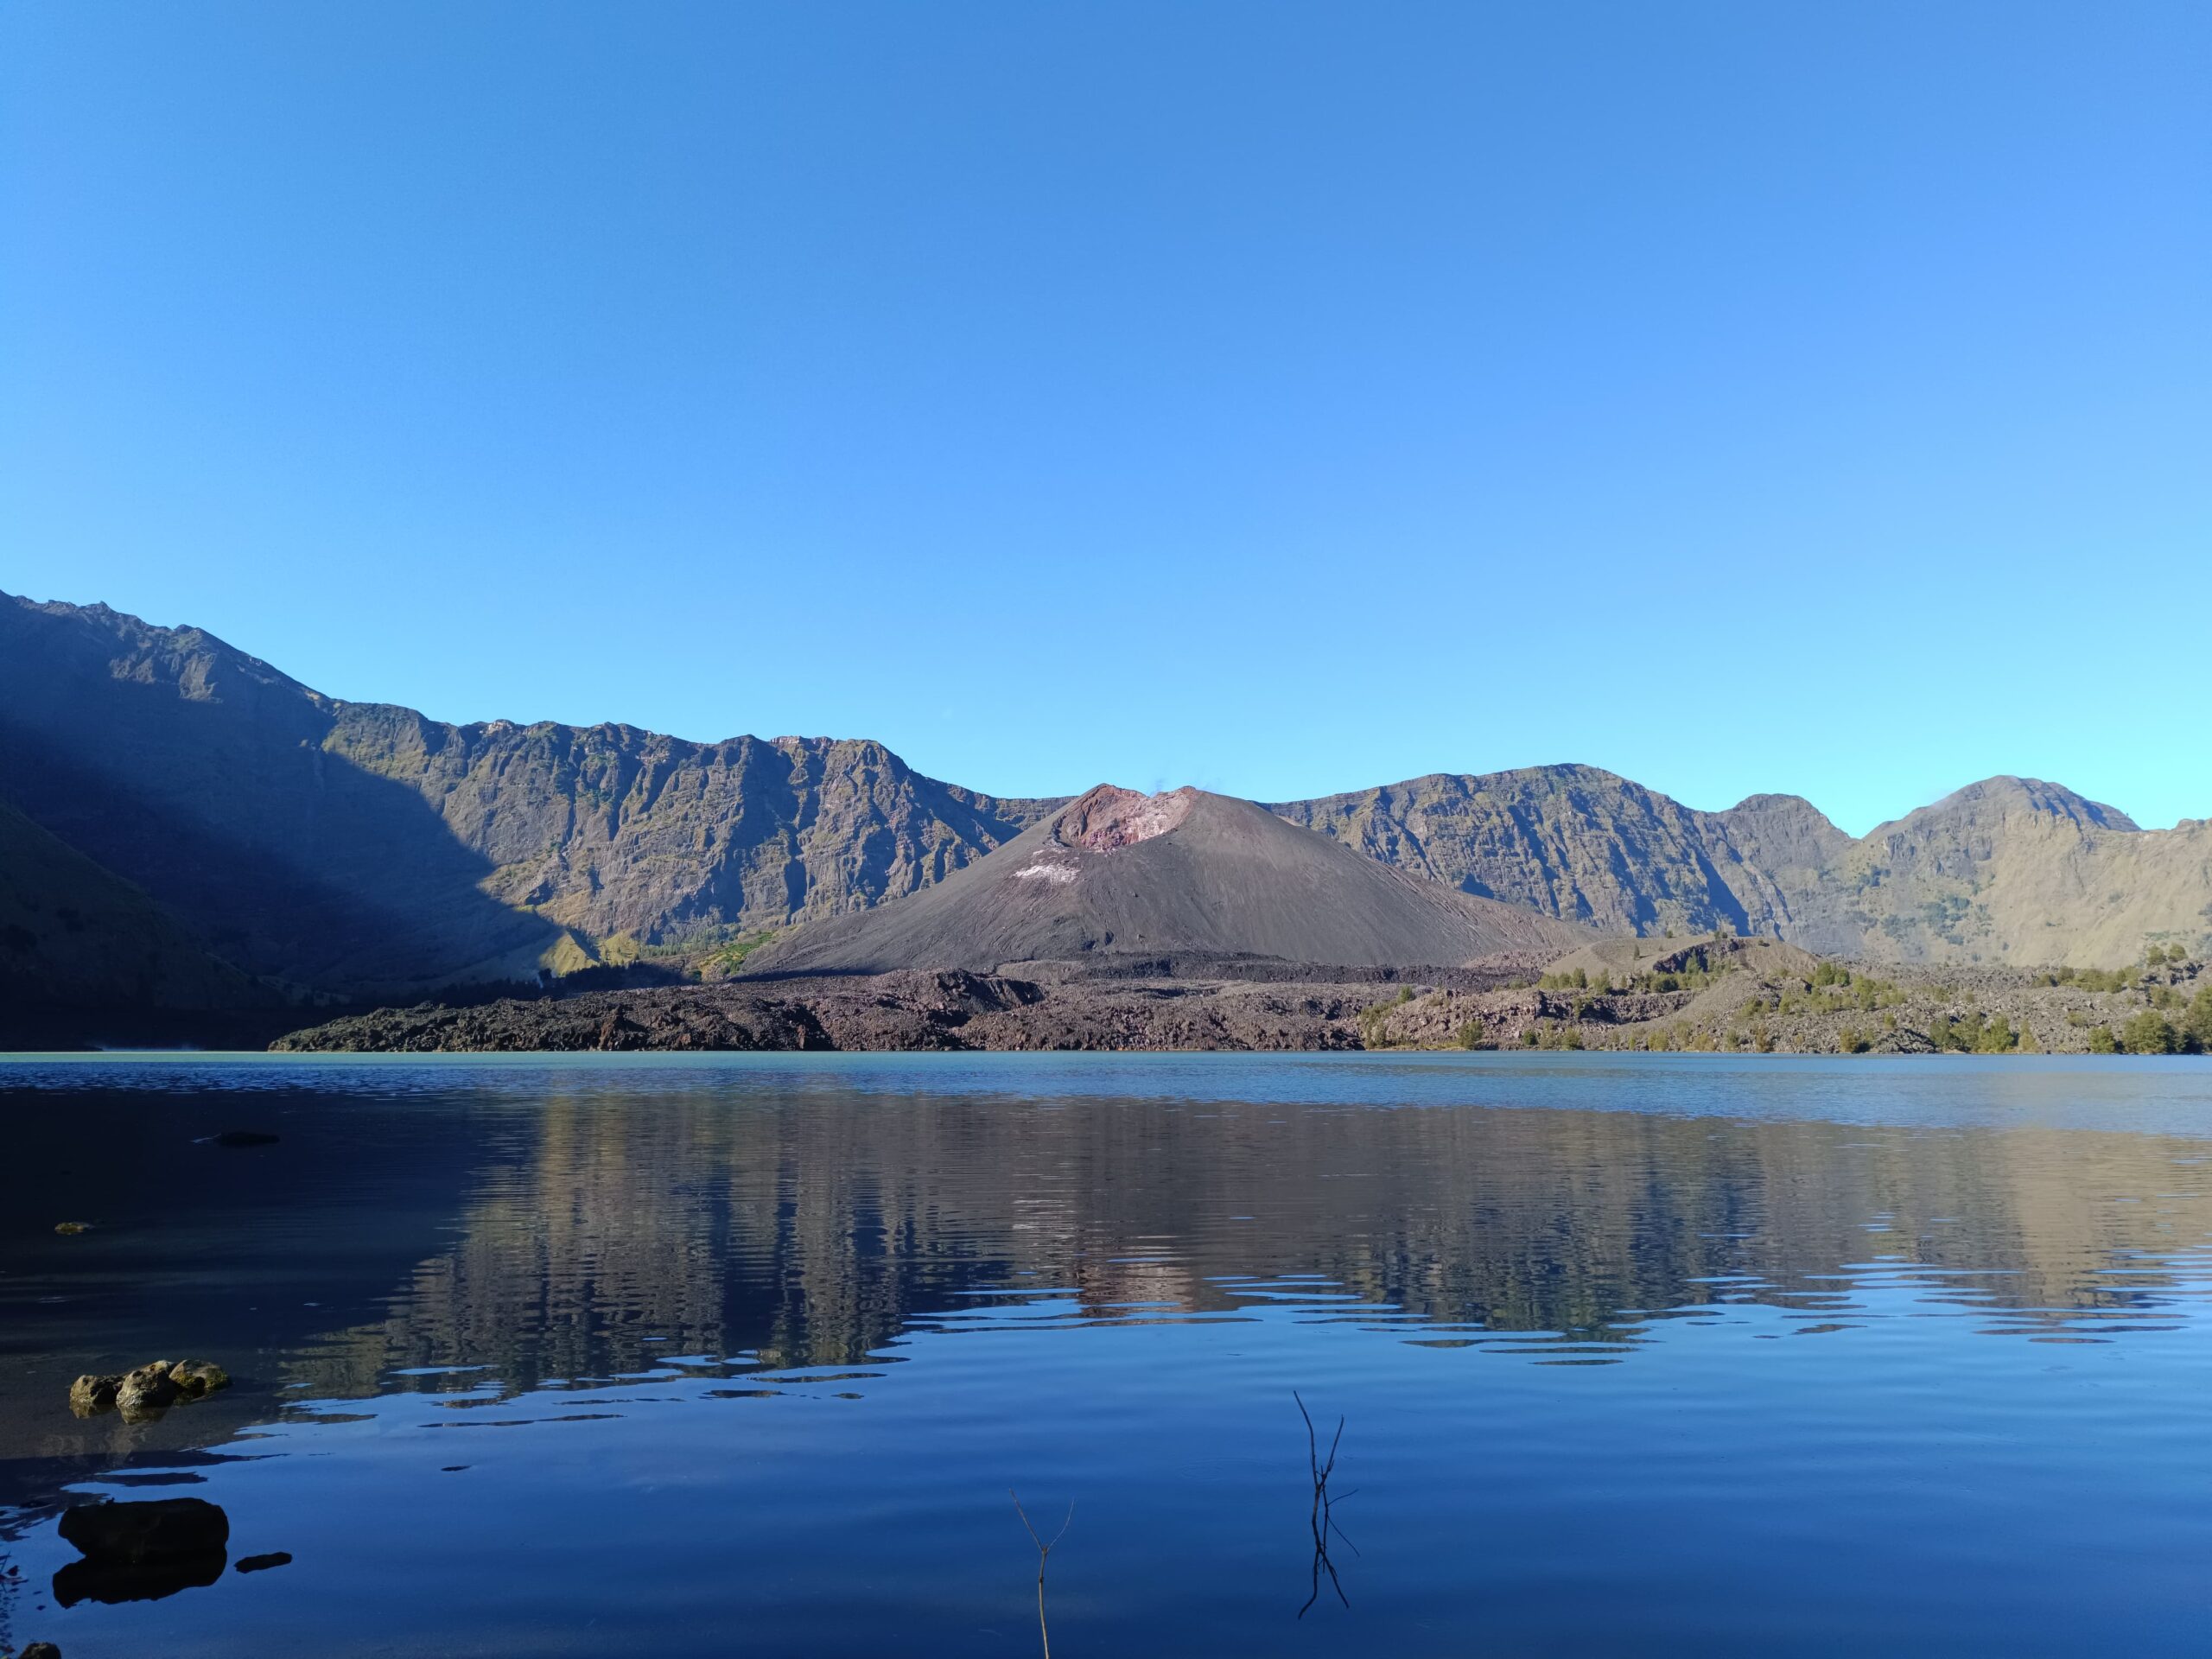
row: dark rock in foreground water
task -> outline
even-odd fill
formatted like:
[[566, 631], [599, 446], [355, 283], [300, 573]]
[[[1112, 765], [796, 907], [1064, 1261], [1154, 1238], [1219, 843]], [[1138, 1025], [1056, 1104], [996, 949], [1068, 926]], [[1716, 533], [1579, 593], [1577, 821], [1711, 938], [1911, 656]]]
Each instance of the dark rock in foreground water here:
[[252, 1555], [240, 1559], [235, 1565], [235, 1571], [240, 1573], [251, 1573], [271, 1569], [291, 1564], [294, 1559], [290, 1553], [280, 1551]]
[[66, 1510], [58, 1527], [60, 1537], [80, 1551], [84, 1558], [60, 1569], [54, 1579], [54, 1595], [65, 1608], [83, 1601], [111, 1603], [158, 1599], [189, 1588], [215, 1584], [225, 1570], [229, 1528], [226, 1514], [219, 1506], [196, 1497], [135, 1502], [105, 1501], [75, 1505]]
[[200, 1498], [186, 1497], [132, 1502], [105, 1501], [73, 1505], [64, 1513], [58, 1528], [60, 1536], [88, 1558], [118, 1565], [138, 1565], [188, 1559], [226, 1550], [229, 1529], [226, 1514], [219, 1506]]

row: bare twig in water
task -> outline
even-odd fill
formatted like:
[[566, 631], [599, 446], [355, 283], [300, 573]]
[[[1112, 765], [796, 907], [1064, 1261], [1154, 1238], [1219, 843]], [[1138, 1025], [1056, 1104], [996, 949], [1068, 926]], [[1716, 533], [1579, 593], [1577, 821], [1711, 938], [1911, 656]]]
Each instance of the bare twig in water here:
[[1009, 1488], [1009, 1496], [1039, 1554], [1039, 1570], [1037, 1580], [1037, 1603], [1044, 1659], [1050, 1659], [1049, 1631], [1046, 1623], [1045, 1593], [1046, 1573], [1050, 1553], [1060, 1541], [1071, 1524], [1074, 1503], [1071, 1499], [1062, 1527], [1049, 1542], [1043, 1540], [1031, 1522], [1016, 1493]]
[[1329, 1554], [1329, 1540], [1332, 1533], [1358, 1554], [1357, 1548], [1333, 1520], [1332, 1504], [1356, 1495], [1351, 1492], [1332, 1496], [1328, 1488], [1346, 1422], [1341, 1414], [1325, 1459], [1319, 1453], [1317, 1431], [1301, 1397], [1294, 1389], [1294, 1396], [1307, 1429], [1309, 1443], [1309, 1468], [1314, 1491], [1310, 1521], [1313, 1546], [1311, 1593], [1297, 1615], [1301, 1619], [1318, 1599], [1319, 1584], [1324, 1572], [1343, 1605], [1350, 1605]]

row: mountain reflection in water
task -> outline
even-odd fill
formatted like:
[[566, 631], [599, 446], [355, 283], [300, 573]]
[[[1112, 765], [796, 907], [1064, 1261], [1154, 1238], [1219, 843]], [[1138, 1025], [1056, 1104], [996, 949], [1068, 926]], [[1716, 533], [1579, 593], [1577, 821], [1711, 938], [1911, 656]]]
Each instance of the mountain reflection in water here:
[[[2212, 1065], [1497, 1057], [849, 1057], [412, 1064], [257, 1060], [0, 1066], [0, 1110], [18, 1156], [0, 1181], [0, 1643], [57, 1639], [66, 1653], [665, 1655], [1036, 1653], [1039, 1558], [1007, 1488], [1051, 1536], [1051, 1642], [1058, 1653], [1764, 1653], [2197, 1651], [2211, 1611]], [[67, 1505], [176, 1495], [221, 1506], [238, 1570], [111, 1581], [78, 1563], [59, 1530]], [[68, 1415], [69, 1376], [188, 1351], [224, 1361], [237, 1385], [149, 1425]], [[241, 1125], [279, 1136], [252, 1152], [208, 1151], [205, 1136]]]
[[1913, 1285], [1925, 1305], [1981, 1314], [1988, 1331], [2080, 1339], [2159, 1314], [2212, 1261], [2212, 1160], [2203, 1141], [2152, 1134], [1723, 1120], [1597, 1109], [1395, 1110], [1213, 1102], [810, 1095], [744, 1100], [554, 1088], [515, 1156], [482, 1169], [454, 1246], [424, 1260], [383, 1323], [343, 1332], [319, 1349], [300, 1375], [319, 1393], [372, 1393], [399, 1372], [478, 1367], [511, 1389], [633, 1370], [667, 1352], [748, 1357], [766, 1367], [858, 1364], [912, 1327], [957, 1328], [983, 1292], [999, 1305], [1050, 1294], [1046, 1322], [1146, 1321], [1233, 1314], [1257, 1302], [1330, 1300], [1324, 1315], [1433, 1343], [1554, 1344], [1583, 1357], [1629, 1359], [1660, 1319], [1748, 1300], [1792, 1310], [1809, 1331], [1853, 1319], [1866, 1285]]

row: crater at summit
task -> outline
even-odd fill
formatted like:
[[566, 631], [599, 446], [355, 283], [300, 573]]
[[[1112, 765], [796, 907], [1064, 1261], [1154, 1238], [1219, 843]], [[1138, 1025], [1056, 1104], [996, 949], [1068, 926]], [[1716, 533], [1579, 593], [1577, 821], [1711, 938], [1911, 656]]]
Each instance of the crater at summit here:
[[1057, 817], [1054, 837], [1064, 845], [1102, 852], [1115, 851], [1164, 835], [1181, 825], [1189, 817], [1198, 792], [1189, 786], [1151, 795], [1102, 784], [1087, 791]]

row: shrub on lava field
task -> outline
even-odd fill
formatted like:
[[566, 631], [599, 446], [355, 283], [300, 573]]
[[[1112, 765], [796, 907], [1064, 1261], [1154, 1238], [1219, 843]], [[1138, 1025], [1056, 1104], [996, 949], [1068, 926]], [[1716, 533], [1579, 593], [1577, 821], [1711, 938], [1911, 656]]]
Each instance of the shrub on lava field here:
[[1937, 1020], [1930, 1029], [1929, 1037], [1937, 1048], [1968, 1053], [2004, 1053], [2015, 1052], [2019, 1045], [2019, 1033], [2003, 1018], [1986, 1018], [1978, 1010], [1970, 1013], [1964, 1020], [1955, 1020], [1947, 1015]]
[[2212, 1052], [2212, 984], [2207, 984], [2196, 992], [2183, 1023], [2183, 1032], [2188, 1045], [2197, 1052]]
[[2146, 1009], [2128, 1020], [2120, 1034], [2120, 1042], [2127, 1053], [2143, 1055], [2170, 1054], [2180, 1052], [2179, 1034], [2171, 1022], [2155, 1010]]

